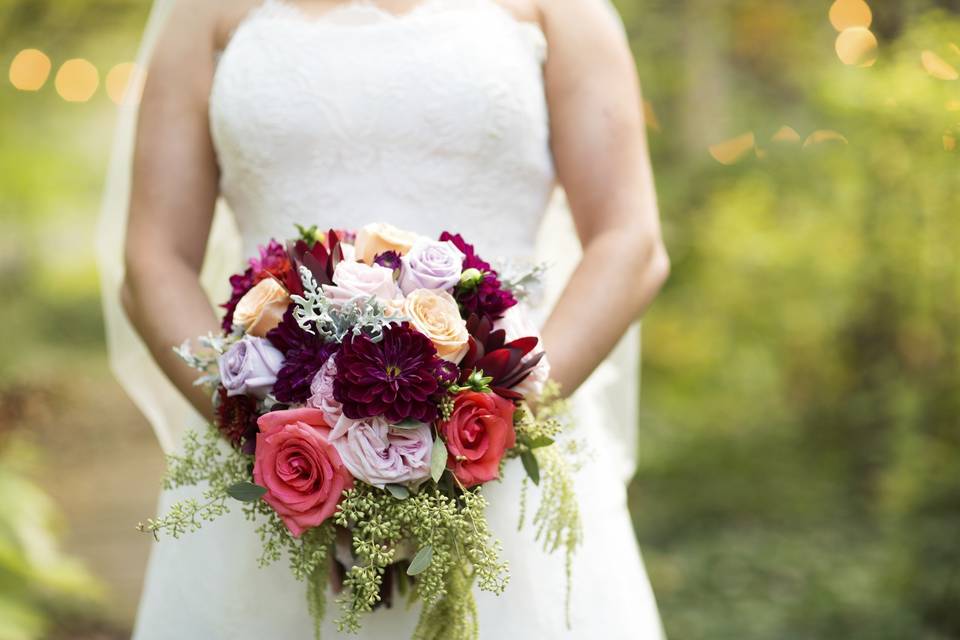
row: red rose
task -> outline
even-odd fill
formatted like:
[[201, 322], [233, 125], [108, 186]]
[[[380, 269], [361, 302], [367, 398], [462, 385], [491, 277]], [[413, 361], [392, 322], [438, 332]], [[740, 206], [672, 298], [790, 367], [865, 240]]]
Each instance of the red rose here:
[[439, 429], [449, 451], [447, 466], [466, 488], [495, 479], [499, 476], [499, 464], [506, 450], [514, 446], [516, 439], [513, 423], [514, 404], [498, 395], [468, 391], [463, 391], [456, 395], [450, 419], [440, 424]]
[[343, 491], [353, 485], [353, 478], [342, 462], [335, 448], [328, 440], [330, 430], [320, 410], [306, 408], [270, 412], [261, 416], [258, 421], [260, 432], [256, 437], [256, 450], [253, 474], [256, 483], [268, 490], [263, 498], [278, 514], [295, 537], [299, 537], [306, 529], [318, 526], [334, 513]]

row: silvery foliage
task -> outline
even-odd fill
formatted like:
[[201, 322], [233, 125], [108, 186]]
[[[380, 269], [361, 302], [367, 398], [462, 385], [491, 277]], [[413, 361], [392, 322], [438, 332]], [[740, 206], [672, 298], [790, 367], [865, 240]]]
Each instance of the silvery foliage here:
[[511, 292], [518, 301], [534, 299], [541, 294], [543, 277], [549, 266], [545, 263], [532, 264], [528, 262], [504, 260], [499, 262], [496, 266], [502, 286]]
[[198, 338], [199, 345], [206, 350], [200, 353], [194, 353], [189, 340], [185, 340], [179, 347], [173, 347], [174, 352], [190, 367], [204, 373], [193, 382], [194, 386], [217, 386], [220, 381], [218, 359], [237, 339], [233, 336], [226, 337], [209, 333]]
[[304, 290], [304, 296], [292, 295], [291, 298], [297, 306], [293, 315], [299, 326], [305, 331], [314, 335], [319, 335], [329, 341], [341, 342], [348, 333], [355, 335], [365, 334], [374, 341], [379, 341], [382, 337], [383, 330], [388, 324], [401, 321], [399, 317], [386, 317], [383, 305], [373, 296], [366, 298], [358, 297], [342, 304], [334, 303], [324, 293], [311, 272], [305, 267], [301, 266], [299, 271]]

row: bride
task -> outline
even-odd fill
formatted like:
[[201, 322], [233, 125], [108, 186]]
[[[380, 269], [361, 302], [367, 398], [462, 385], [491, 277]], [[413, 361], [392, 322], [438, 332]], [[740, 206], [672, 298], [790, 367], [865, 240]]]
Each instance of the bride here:
[[[193, 382], [194, 374], [170, 350], [186, 338], [218, 330], [217, 312], [201, 282], [215, 281], [268, 238], [292, 236], [294, 222], [352, 229], [377, 220], [433, 236], [448, 228], [472, 239], [481, 254], [522, 262], [543, 256], [570, 264], [552, 302], [537, 302], [553, 376], [573, 398], [578, 437], [587, 442], [592, 455], [577, 478], [585, 540], [573, 561], [570, 627], [564, 619], [564, 558], [543, 552], [529, 528], [517, 529], [521, 468], [511, 460], [503, 482], [490, 485], [490, 525], [510, 566], [510, 584], [501, 598], [478, 592], [480, 637], [655, 639], [663, 634], [627, 512], [625, 485], [633, 471], [637, 346], [634, 322], [655, 297], [669, 270], [662, 243], [634, 66], [619, 19], [604, 0], [157, 0], [142, 54], [149, 70], [139, 109], [131, 105], [121, 123], [104, 211], [100, 252], [106, 292], [119, 292], [123, 312], [110, 294], [104, 298], [114, 369], [153, 424], [166, 451], [174, 451], [184, 428], [197, 428], [210, 413], [210, 400]], [[313, 630], [300, 585], [281, 562], [263, 569], [256, 566], [258, 538], [241, 513], [233, 513], [178, 541], [161, 540], [153, 550], [134, 634], [137, 639], [310, 638]], [[360, 638], [408, 638], [419, 612], [399, 606], [379, 609], [367, 619]], [[162, 494], [161, 509], [190, 493], [180, 489]], [[576, 235], [565, 226], [569, 209]], [[337, 637], [328, 620], [324, 636]]]

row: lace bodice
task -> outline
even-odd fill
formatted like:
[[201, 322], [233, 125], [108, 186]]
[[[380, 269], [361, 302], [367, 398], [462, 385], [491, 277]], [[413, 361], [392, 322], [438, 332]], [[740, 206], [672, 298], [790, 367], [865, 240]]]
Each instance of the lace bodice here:
[[355, 228], [371, 221], [383, 221], [434, 236], [444, 229], [462, 232], [492, 257], [522, 258], [531, 254], [537, 229], [554, 184], [542, 74], [547, 42], [537, 24], [520, 21], [494, 0], [424, 0], [407, 14], [395, 15], [358, 0], [316, 17], [282, 0], [268, 0], [248, 14], [219, 58], [210, 101], [211, 129], [221, 171], [221, 192], [235, 215], [248, 256], [270, 236], [290, 237], [295, 222], [337, 228]]

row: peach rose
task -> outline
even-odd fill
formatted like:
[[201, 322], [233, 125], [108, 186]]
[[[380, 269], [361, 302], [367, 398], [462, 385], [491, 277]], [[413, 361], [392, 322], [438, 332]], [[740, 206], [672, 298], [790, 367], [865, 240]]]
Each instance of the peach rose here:
[[238, 302], [233, 317], [234, 324], [242, 327], [246, 333], [254, 336], [263, 337], [280, 323], [285, 312], [290, 303], [289, 295], [284, 287], [273, 278], [265, 278], [248, 291]]
[[408, 252], [419, 237], [417, 234], [403, 230], [385, 223], [374, 223], [364, 226], [358, 233], [354, 244], [356, 259], [372, 265], [374, 259], [377, 255], [386, 251], [394, 251], [403, 256]]
[[307, 529], [318, 526], [334, 513], [344, 490], [353, 486], [353, 478], [343, 463], [336, 449], [329, 441], [330, 429], [325, 421], [323, 411], [316, 409], [304, 408], [269, 412], [258, 418], [259, 432], [256, 437], [256, 449], [253, 473], [255, 483], [268, 489], [263, 498], [277, 513], [294, 536], [299, 537]]
[[404, 299], [404, 312], [413, 327], [432, 341], [440, 358], [456, 363], [460, 361], [466, 353], [468, 346], [469, 334], [455, 299], [448, 292], [423, 289], [415, 289]]

